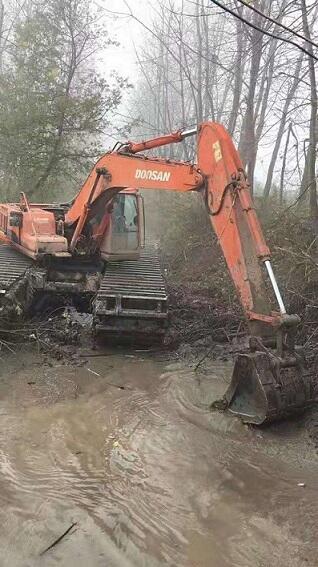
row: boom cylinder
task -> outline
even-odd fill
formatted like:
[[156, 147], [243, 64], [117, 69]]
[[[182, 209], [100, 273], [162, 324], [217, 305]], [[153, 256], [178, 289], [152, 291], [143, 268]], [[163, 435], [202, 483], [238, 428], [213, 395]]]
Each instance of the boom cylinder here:
[[184, 138], [195, 135], [198, 131], [198, 127], [194, 127], [194, 128], [186, 130], [179, 130], [173, 133], [152, 139], [136, 143], [137, 142], [129, 142], [120, 148], [119, 153], [124, 153], [126, 152], [134, 154], [139, 152], [144, 151], [163, 146], [181, 142]]
[[194, 128], [182, 131], [181, 132], [182, 139], [186, 138], [187, 137], [192, 136], [198, 133], [198, 127], [194, 127]]
[[265, 260], [265, 265], [272, 285], [279, 307], [280, 311], [282, 315], [286, 314], [286, 309], [279, 289], [274, 273], [272, 269], [271, 263], [269, 260]]

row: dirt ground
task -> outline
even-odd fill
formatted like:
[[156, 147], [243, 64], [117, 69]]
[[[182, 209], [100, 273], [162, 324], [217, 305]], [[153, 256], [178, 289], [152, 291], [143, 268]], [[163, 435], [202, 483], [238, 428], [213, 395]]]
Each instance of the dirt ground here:
[[[35, 344], [13, 348], [14, 352], [2, 352], [0, 372], [1, 419], [0, 470], [0, 562], [3, 567], [63, 566], [196, 567], [298, 567], [318, 565], [317, 523], [318, 517], [318, 457], [312, 434], [318, 411], [312, 410], [299, 418], [263, 429], [246, 427], [237, 419], [224, 413], [210, 411], [210, 403], [223, 393], [232, 371], [232, 361], [222, 357], [222, 346], [216, 344], [208, 359], [194, 372], [194, 367], [206, 346], [200, 341], [194, 346], [185, 342], [173, 351], [120, 350], [100, 345], [98, 350], [92, 350], [89, 338], [81, 344], [66, 347], [59, 356], [54, 348], [38, 351]], [[71, 527], [70, 531], [49, 549], [58, 539]]]

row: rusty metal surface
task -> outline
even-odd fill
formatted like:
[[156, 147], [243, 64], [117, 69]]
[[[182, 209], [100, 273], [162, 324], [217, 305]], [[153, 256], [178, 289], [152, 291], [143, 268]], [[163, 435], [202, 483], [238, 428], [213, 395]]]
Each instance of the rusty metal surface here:
[[0, 244], [0, 294], [4, 295], [14, 283], [22, 277], [27, 269], [32, 266], [33, 262], [30, 258], [24, 256], [7, 244]]
[[98, 293], [94, 301], [94, 321], [95, 329], [113, 335], [121, 336], [136, 335], [144, 335], [148, 333], [153, 336], [157, 334], [163, 335], [167, 316], [167, 294], [156, 247], [150, 247], [142, 251], [140, 260], [130, 260], [109, 262]]

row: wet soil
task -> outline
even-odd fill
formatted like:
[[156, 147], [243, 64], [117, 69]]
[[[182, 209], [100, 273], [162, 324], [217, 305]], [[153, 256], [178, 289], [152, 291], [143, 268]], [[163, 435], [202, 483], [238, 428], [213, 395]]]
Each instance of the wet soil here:
[[[249, 428], [228, 414], [209, 411], [210, 403], [223, 393], [232, 371], [232, 362], [208, 360], [194, 373], [192, 357], [158, 352], [100, 348], [96, 351], [77, 349], [77, 358], [59, 359], [25, 346], [19, 353], [3, 355], [0, 369], [0, 524], [0, 563], [2, 567], [60, 566], [199, 567], [298, 567], [318, 565], [317, 521], [318, 517], [318, 456], [308, 431], [316, 413], [310, 412], [300, 418], [264, 429]], [[73, 528], [58, 544], [40, 555], [74, 523]]]

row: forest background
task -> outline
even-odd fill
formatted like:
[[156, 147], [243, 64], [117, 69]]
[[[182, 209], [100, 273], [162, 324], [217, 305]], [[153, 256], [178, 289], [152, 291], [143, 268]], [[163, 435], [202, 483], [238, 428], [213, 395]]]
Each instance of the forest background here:
[[[70, 200], [98, 157], [118, 140], [143, 139], [212, 120], [223, 124], [234, 139], [243, 161], [290, 308], [301, 311], [308, 326], [316, 313], [318, 214], [316, 171], [318, 135], [316, 65], [318, 58], [318, 3], [314, 0], [222, 0], [159, 0], [155, 3], [146, 0], [110, 3], [105, 0], [0, 0], [0, 200], [15, 200], [23, 190], [35, 201]], [[164, 253], [171, 285], [191, 289], [191, 293], [205, 293], [220, 301], [229, 312], [236, 311], [236, 300], [200, 196], [152, 193], [145, 196], [150, 237], [160, 241]], [[195, 160], [195, 140], [189, 140], [161, 150], [157, 154], [181, 160]], [[134, 61], [133, 71], [127, 73], [123, 43], [127, 48], [127, 60]], [[125, 37], [129, 28], [135, 30], [132, 39]]]

